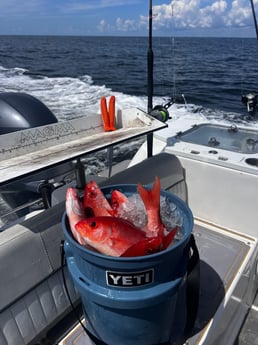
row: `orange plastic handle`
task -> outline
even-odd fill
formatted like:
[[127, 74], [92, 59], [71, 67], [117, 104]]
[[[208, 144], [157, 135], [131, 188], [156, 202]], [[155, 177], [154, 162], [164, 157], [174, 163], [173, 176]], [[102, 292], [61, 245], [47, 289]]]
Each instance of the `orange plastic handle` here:
[[109, 131], [110, 129], [109, 114], [107, 108], [107, 106], [106, 97], [102, 97], [101, 100], [101, 113], [103, 121], [104, 129], [105, 131]]
[[112, 95], [110, 98], [109, 103], [109, 123], [110, 129], [111, 131], [116, 130], [115, 125], [115, 96]]

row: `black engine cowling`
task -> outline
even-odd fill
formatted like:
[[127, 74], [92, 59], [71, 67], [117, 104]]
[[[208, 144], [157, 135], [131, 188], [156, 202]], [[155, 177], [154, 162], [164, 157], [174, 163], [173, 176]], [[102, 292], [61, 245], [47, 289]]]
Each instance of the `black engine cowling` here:
[[[49, 187], [53, 188], [48, 182], [50, 178], [53, 184], [62, 181], [65, 176], [73, 171], [73, 166], [72, 162], [66, 162], [57, 166], [44, 169], [29, 176], [10, 183], [4, 184], [0, 186], [0, 211], [4, 206], [11, 215], [0, 217], [0, 223], [8, 221], [14, 217], [19, 217], [23, 216], [31, 210], [28, 206], [20, 209], [21, 205], [32, 202], [42, 197], [44, 204], [49, 203], [50, 193], [48, 196]], [[26, 93], [11, 92], [0, 93], [0, 135], [36, 127], [47, 125], [58, 122], [57, 118], [53, 114], [46, 105], [36, 98]], [[15, 212], [10, 213], [11, 209]]]
[[54, 115], [49, 109], [49, 108], [36, 98], [30, 95], [25, 93], [9, 92], [0, 93], [0, 134], [5, 134], [21, 130], [45, 125], [57, 122], [57, 119]]

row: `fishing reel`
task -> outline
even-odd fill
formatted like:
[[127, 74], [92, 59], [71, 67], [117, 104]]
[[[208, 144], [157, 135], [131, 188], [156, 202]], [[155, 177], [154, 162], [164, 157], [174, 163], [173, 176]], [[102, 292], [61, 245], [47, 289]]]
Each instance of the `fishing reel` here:
[[150, 115], [157, 119], [158, 120], [162, 122], [166, 122], [169, 118], [169, 113], [167, 109], [160, 105], [157, 105], [151, 110]]
[[248, 113], [253, 116], [256, 114], [258, 101], [258, 94], [255, 93], [255, 92], [251, 92], [245, 95], [242, 95], [242, 103], [246, 104]]
[[151, 110], [150, 115], [154, 117], [158, 120], [162, 122], [166, 122], [169, 119], [171, 119], [170, 115], [168, 111], [168, 109], [174, 102], [175, 101], [171, 99], [171, 100], [164, 105], [165, 106], [159, 105], [157, 105]]

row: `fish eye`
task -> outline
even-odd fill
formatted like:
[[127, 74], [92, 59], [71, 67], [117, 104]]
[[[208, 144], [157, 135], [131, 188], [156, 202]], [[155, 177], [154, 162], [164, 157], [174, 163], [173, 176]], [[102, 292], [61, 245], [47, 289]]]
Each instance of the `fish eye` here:
[[152, 248], [147, 248], [146, 251], [146, 255], [152, 254], [153, 251]]
[[90, 225], [92, 228], [96, 226], [96, 222], [94, 221], [93, 220], [90, 224]]

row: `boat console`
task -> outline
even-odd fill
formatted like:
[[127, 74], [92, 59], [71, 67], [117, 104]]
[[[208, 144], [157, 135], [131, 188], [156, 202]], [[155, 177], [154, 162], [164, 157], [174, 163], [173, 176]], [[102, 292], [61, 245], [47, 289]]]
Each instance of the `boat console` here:
[[229, 125], [219, 125], [191, 119], [180, 120], [171, 122], [168, 127], [154, 134], [154, 145], [161, 148], [166, 152], [177, 156], [185, 171], [188, 190], [188, 197], [189, 205], [196, 217], [237, 231], [243, 231], [253, 236], [257, 236], [257, 222], [255, 217], [258, 200], [258, 195], [256, 191], [258, 187], [258, 133], [248, 128]]
[[194, 144], [207, 146], [214, 150], [221, 149], [245, 154], [249, 154], [258, 153], [258, 135], [257, 131], [252, 130], [248, 128], [238, 128], [236, 125], [226, 126], [215, 124], [201, 124], [201, 125], [192, 127], [192, 128], [182, 133], [178, 133], [177, 137], [184, 142], [188, 142]]

